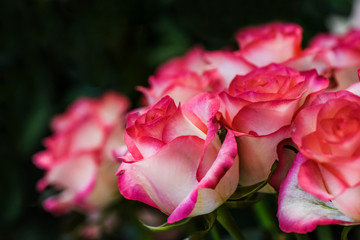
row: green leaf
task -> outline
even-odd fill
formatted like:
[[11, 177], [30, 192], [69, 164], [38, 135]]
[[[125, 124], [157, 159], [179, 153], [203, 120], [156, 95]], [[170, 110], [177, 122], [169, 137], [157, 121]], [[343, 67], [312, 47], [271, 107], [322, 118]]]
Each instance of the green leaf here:
[[341, 238], [341, 240], [348, 240], [348, 234], [353, 227], [354, 229], [354, 226], [345, 226], [342, 231]]
[[217, 212], [215, 211], [211, 213], [206, 215], [201, 216], [203, 219], [204, 229], [200, 231], [194, 233], [190, 235], [187, 239], [192, 240], [198, 240], [203, 239], [208, 232], [212, 229], [215, 223], [217, 216]]
[[159, 226], [150, 226], [144, 223], [142, 223], [145, 227], [153, 231], [166, 231], [183, 225], [187, 223], [191, 220], [191, 218], [187, 218], [180, 221], [173, 223], [165, 223]]
[[243, 199], [252, 195], [265, 186], [269, 181], [276, 169], [278, 165], [278, 161], [275, 161], [272, 166], [271, 169], [271, 171], [267, 179], [253, 185], [247, 186], [238, 186], [238, 187], [235, 192], [229, 199], [231, 201], [237, 201]]

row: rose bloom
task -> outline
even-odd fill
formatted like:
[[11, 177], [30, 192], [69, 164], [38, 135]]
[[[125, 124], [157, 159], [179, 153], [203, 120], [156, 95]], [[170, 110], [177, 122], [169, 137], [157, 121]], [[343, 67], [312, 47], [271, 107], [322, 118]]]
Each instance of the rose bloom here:
[[292, 139], [298, 146], [299, 150], [306, 159], [301, 165], [298, 174], [298, 181], [300, 186], [306, 191], [323, 200], [330, 201], [344, 214], [356, 220], [360, 220], [360, 201], [359, 203], [360, 192], [360, 97], [347, 91], [340, 91], [332, 93], [323, 93], [317, 96], [310, 106], [300, 111], [294, 122], [294, 131], [292, 135]]
[[138, 89], [144, 93], [148, 104], [153, 104], [158, 101], [163, 97], [167, 95], [173, 98], [176, 103], [180, 102], [184, 103], [191, 98], [200, 93], [205, 92], [217, 92], [221, 91], [228, 86], [232, 79], [238, 74], [246, 74], [255, 67], [242, 58], [229, 51], [216, 51], [210, 52], [206, 51], [200, 47], [195, 47], [183, 56], [172, 59], [160, 66], [155, 75], [149, 78], [150, 88], [138, 87]]
[[220, 96], [222, 104], [220, 110], [225, 125], [234, 132], [237, 137], [238, 150], [240, 159], [240, 184], [245, 185], [251, 185], [266, 179], [270, 173], [271, 166], [278, 157], [276, 153], [276, 148], [279, 142], [290, 137], [290, 125], [295, 114], [305, 101], [313, 97], [314, 94], [326, 88], [328, 84], [328, 80], [317, 75], [315, 71], [305, 72], [301, 73], [293, 69], [282, 65], [274, 64], [257, 69], [244, 76], [237, 76], [231, 83], [228, 90], [221, 93]]
[[331, 80], [330, 86], [329, 87], [331, 91], [344, 90], [354, 83], [358, 81], [357, 74], [357, 70], [360, 66], [360, 30], [353, 30], [343, 35], [327, 34], [320, 34], [314, 37], [307, 48], [303, 51], [301, 55], [289, 60], [284, 64], [300, 71], [307, 70], [315, 68], [319, 74], [323, 75]]
[[116, 178], [115, 174], [119, 164], [112, 160], [112, 149], [120, 146], [124, 146], [124, 130], [125, 126], [123, 116], [129, 105], [129, 101], [123, 96], [112, 92], [108, 92], [99, 99], [82, 98], [73, 103], [66, 112], [56, 117], [52, 121], [51, 126], [54, 133], [51, 137], [46, 138], [44, 142], [45, 148], [47, 149], [34, 155], [34, 162], [36, 166], [45, 170], [45, 176], [38, 182], [38, 189], [42, 192], [49, 184], [61, 192], [46, 199], [43, 204], [45, 209], [55, 214], [63, 214], [72, 209], [79, 210], [85, 212], [96, 212], [118, 197], [116, 183]]
[[254, 26], [243, 29], [236, 33], [236, 38], [241, 50], [236, 53], [258, 67], [262, 67], [271, 63], [281, 63], [299, 55], [301, 52], [302, 29], [299, 25], [277, 22], [258, 26]]
[[237, 187], [238, 181], [238, 161], [236, 143], [234, 135], [230, 132], [226, 135], [223, 145], [217, 133], [218, 127], [216, 119], [219, 106], [218, 99], [207, 94], [200, 94], [182, 106], [177, 106], [169, 96], [163, 98], [153, 106], [136, 110], [128, 115], [125, 138], [129, 153], [120, 159], [122, 162], [118, 171], [119, 190], [125, 198], [141, 201], [160, 210], [169, 216], [167, 222], [172, 223], [190, 217], [210, 213], [227, 200]]

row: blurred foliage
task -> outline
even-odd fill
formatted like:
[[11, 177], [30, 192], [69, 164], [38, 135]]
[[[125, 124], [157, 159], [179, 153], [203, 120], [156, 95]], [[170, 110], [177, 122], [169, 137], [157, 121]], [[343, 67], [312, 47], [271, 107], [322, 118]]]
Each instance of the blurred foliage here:
[[56, 218], [42, 210], [39, 195], [35, 189], [36, 182], [44, 174], [32, 164], [32, 155], [42, 149], [41, 142], [44, 137], [50, 135], [49, 122], [53, 115], [63, 112], [67, 106], [79, 96], [97, 96], [107, 90], [115, 90], [128, 95], [136, 107], [140, 95], [134, 88], [138, 85], [146, 85], [147, 77], [152, 74], [158, 65], [171, 57], [182, 54], [193, 45], [199, 44], [210, 50], [228, 46], [235, 47], [234, 33], [241, 27], [273, 21], [296, 22], [304, 28], [304, 44], [317, 33], [326, 31], [325, 20], [329, 14], [349, 15], [352, 0], [271, 0], [244, 1], [238, 0], [132, 0], [1, 0], [0, 5], [0, 126], [1, 137], [0, 152], [1, 156], [0, 175], [0, 239], [60, 239], [63, 224], [69, 216]]

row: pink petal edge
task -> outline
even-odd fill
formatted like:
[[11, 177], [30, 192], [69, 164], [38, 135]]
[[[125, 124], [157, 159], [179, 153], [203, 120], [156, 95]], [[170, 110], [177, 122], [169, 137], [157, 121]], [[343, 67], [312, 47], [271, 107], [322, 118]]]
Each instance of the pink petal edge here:
[[[201, 180], [197, 186], [179, 205], [172, 213], [169, 217], [167, 221], [169, 223], [173, 223], [181, 220], [189, 216], [193, 212], [197, 202], [200, 189], [215, 189], [224, 176], [232, 166], [238, 166], [233, 163], [238, 160], [237, 155], [237, 149], [236, 144], [235, 137], [232, 132], [229, 131], [227, 135], [215, 161], [212, 166], [206, 174]], [[208, 213], [212, 211], [222, 204], [224, 202], [220, 202], [210, 207], [207, 212], [203, 212], [202, 214]], [[234, 186], [232, 190], [229, 195], [224, 197], [229, 197], [236, 189], [237, 184], [233, 184]], [[221, 199], [224, 201], [227, 199]]]
[[277, 215], [279, 222], [280, 229], [285, 232], [289, 232], [304, 233], [312, 231], [319, 225], [338, 224], [352, 224], [356, 223], [354, 220], [344, 215], [336, 208], [332, 202], [321, 200], [301, 189], [298, 183], [298, 172], [300, 167], [306, 160], [303, 155], [299, 153], [294, 161], [293, 165], [290, 169], [286, 178], [281, 185], [280, 188], [278, 204], [279, 206]]

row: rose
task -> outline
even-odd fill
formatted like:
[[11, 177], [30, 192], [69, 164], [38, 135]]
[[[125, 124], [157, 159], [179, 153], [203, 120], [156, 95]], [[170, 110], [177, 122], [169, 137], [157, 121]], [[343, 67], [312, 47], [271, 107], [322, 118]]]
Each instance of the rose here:
[[[296, 157], [293, 165], [290, 169], [285, 180], [281, 185], [279, 195], [279, 204], [278, 215], [280, 227], [283, 231], [303, 233], [314, 230], [318, 224], [360, 224], [360, 205], [358, 200], [360, 196], [360, 150], [359, 135], [360, 123], [360, 97], [348, 91], [320, 93], [308, 107], [304, 108], [299, 112], [294, 120], [292, 138], [300, 152]], [[360, 93], [360, 84], [358, 83], [348, 89], [355, 93]]]
[[326, 34], [320, 34], [314, 37], [307, 48], [298, 56], [283, 63], [300, 71], [307, 70], [315, 68], [318, 72], [318, 73], [327, 77], [331, 80], [330, 89], [333, 91], [346, 89], [352, 84], [358, 81], [357, 74], [357, 70], [360, 66], [360, 30], [353, 30], [344, 35]]
[[127, 125], [125, 138], [129, 153], [124, 157], [120, 158], [122, 162], [118, 171], [119, 190], [124, 197], [133, 200], [138, 200], [157, 208], [169, 216], [167, 222], [172, 223], [190, 217], [208, 213], [220, 206], [235, 191], [238, 181], [238, 161], [235, 137], [231, 132], [227, 134], [222, 145], [216, 133], [217, 129], [216, 118], [219, 104], [217, 99], [207, 94], [201, 94], [182, 106], [176, 106], [173, 100], [168, 96], [161, 99], [158, 103], [145, 109], [136, 110], [128, 115]]
[[205, 92], [217, 92], [221, 91], [228, 86], [232, 79], [238, 74], [246, 74], [255, 67], [240, 57], [229, 51], [218, 51], [208, 52], [199, 47], [195, 47], [182, 57], [172, 59], [160, 66], [155, 75], [149, 78], [150, 88], [138, 87], [139, 90], [143, 92], [147, 100], [148, 104], [153, 104], [158, 101], [163, 97], [167, 95], [173, 98], [176, 103], [180, 102], [184, 103], [191, 98], [200, 93]]
[[268, 177], [273, 162], [278, 158], [276, 154], [276, 147], [281, 140], [290, 137], [290, 125], [295, 114], [299, 108], [303, 105], [307, 98], [311, 98], [314, 94], [326, 88], [328, 83], [327, 79], [318, 76], [315, 71], [306, 72], [300, 73], [295, 70], [282, 65], [274, 64], [270, 65], [257, 69], [244, 76], [237, 76], [231, 83], [228, 90], [221, 93], [220, 96], [222, 104], [220, 110], [225, 125], [237, 135], [237, 141], [240, 160], [240, 184], [245, 185], [251, 185], [264, 180]]
[[70, 209], [75, 209], [87, 212], [92, 212], [100, 210], [111, 201], [117, 198], [116, 179], [115, 175], [118, 164], [112, 160], [112, 149], [117, 146], [124, 146], [123, 134], [124, 130], [124, 124], [123, 115], [129, 106], [129, 101], [123, 96], [115, 93], [109, 92], [99, 99], [82, 98], [73, 103], [65, 113], [54, 118], [52, 122], [53, 136], [46, 138], [44, 144], [47, 149], [34, 155], [34, 163], [39, 167], [46, 171], [45, 177], [38, 182], [38, 190], [44, 190], [49, 184], [62, 192], [46, 199], [43, 204], [45, 209], [56, 214], [62, 214], [67, 213]]
[[294, 57], [298, 56], [301, 52], [302, 28], [295, 24], [290, 24], [277, 22], [275, 23], [271, 23], [259, 26], [249, 27], [241, 30], [236, 34], [236, 38], [240, 47], [240, 51], [237, 53], [251, 63], [259, 67], [267, 65], [271, 63], [281, 63]]
[[298, 146], [300, 151], [304, 156], [306, 160], [301, 164], [298, 175], [299, 185], [306, 191], [323, 200], [331, 201], [342, 213], [354, 219], [360, 220], [360, 205], [358, 200], [360, 196], [360, 104], [360, 97], [347, 91], [340, 91], [338, 92], [321, 94], [314, 100], [310, 106], [300, 111], [294, 122], [294, 131], [292, 135], [292, 139]]

